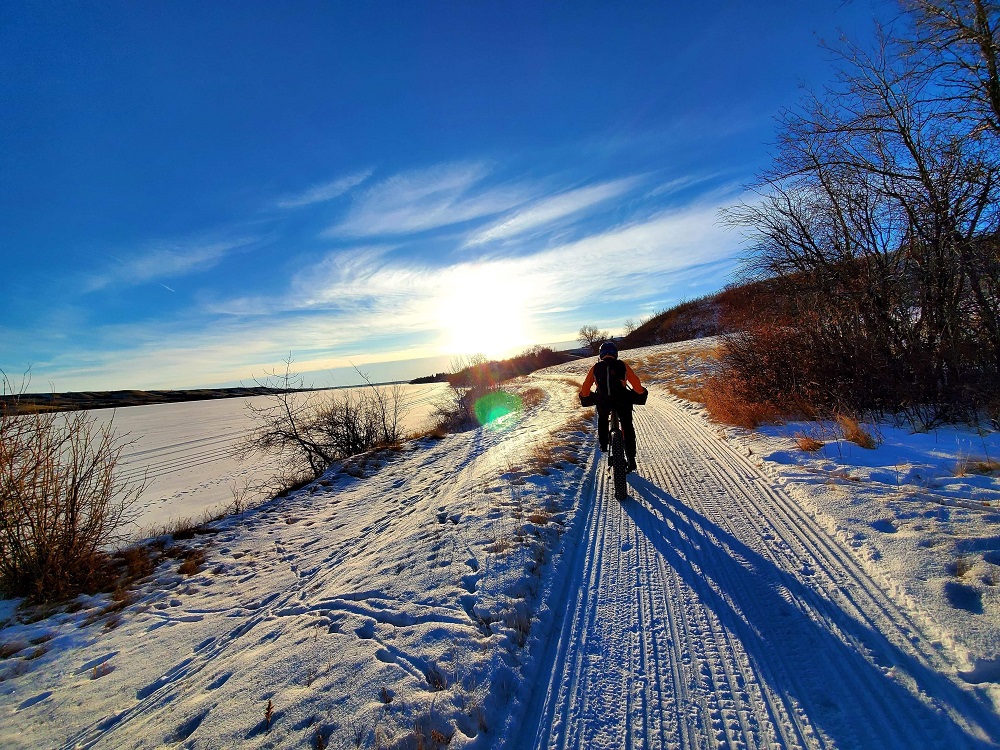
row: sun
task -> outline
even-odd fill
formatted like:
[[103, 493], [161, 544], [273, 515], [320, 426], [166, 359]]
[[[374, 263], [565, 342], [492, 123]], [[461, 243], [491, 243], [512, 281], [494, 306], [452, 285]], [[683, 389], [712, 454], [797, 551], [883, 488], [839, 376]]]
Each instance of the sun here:
[[467, 266], [457, 269], [441, 302], [439, 324], [443, 335], [445, 348], [449, 353], [462, 355], [483, 354], [489, 357], [508, 356], [519, 348], [527, 347], [531, 342], [526, 310], [529, 294], [524, 280], [515, 279], [496, 266]]

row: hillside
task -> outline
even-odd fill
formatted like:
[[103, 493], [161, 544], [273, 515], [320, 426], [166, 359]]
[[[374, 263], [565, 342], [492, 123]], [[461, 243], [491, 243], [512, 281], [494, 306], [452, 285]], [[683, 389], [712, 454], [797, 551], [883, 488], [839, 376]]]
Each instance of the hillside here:
[[655, 314], [622, 339], [622, 348], [632, 348], [680, 342], [735, 332], [742, 329], [746, 321], [754, 319], [763, 313], [774, 314], [774, 291], [775, 281], [756, 281], [747, 283], [730, 285], [718, 293], [684, 302]]

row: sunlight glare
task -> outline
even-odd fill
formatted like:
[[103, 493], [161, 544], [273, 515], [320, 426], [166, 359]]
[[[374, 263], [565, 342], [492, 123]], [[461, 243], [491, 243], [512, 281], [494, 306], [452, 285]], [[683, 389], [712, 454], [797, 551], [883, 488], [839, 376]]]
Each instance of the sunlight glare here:
[[467, 265], [456, 269], [450, 280], [450, 287], [443, 299], [440, 310], [440, 325], [448, 353], [464, 355], [483, 354], [491, 358], [509, 356], [532, 343], [526, 315], [526, 303], [530, 298], [529, 282], [495, 265]]

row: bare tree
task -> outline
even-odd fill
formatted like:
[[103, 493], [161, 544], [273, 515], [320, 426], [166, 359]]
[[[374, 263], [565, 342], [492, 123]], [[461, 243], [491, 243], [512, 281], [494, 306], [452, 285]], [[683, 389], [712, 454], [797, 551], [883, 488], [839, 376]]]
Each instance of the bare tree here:
[[593, 352], [597, 352], [603, 342], [610, 338], [610, 334], [608, 331], [599, 329], [595, 326], [589, 325], [583, 325], [578, 332], [578, 340], [582, 345], [590, 348]]
[[[145, 478], [128, 478], [118, 469], [122, 453], [133, 442], [115, 432], [112, 419], [101, 427], [89, 412], [54, 413], [36, 412], [18, 414], [15, 406], [0, 411], [0, 586], [6, 594], [41, 600], [56, 599], [99, 588], [109, 582], [109, 548], [125, 540], [124, 527], [134, 519], [133, 504], [145, 487]], [[24, 392], [26, 380], [16, 389], [4, 373], [0, 372], [0, 388], [5, 396]]]
[[841, 51], [840, 84], [822, 96], [812, 96], [800, 109], [785, 114], [774, 162], [755, 187], [759, 198], [724, 213], [727, 220], [748, 230], [754, 248], [746, 269], [756, 274], [784, 279], [789, 288], [780, 325], [799, 330], [798, 346], [812, 349], [813, 355], [788, 364], [790, 372], [811, 362], [811, 371], [802, 373], [799, 387], [825, 391], [826, 400], [875, 410], [896, 408], [912, 399], [939, 405], [942, 414], [1000, 372], [1000, 330], [997, 326], [997, 233], [1000, 228], [1000, 164], [995, 147], [979, 128], [953, 116], [950, 102], [935, 96], [935, 83], [920, 58], [901, 54], [885, 36], [872, 54], [847, 44]]
[[991, 131], [994, 137], [1000, 138], [1000, 3], [995, 0], [902, 0], [902, 6], [913, 21], [913, 37], [902, 41], [917, 66], [937, 84], [937, 91], [932, 95], [948, 103], [950, 113], [959, 118], [971, 118], [980, 126]]

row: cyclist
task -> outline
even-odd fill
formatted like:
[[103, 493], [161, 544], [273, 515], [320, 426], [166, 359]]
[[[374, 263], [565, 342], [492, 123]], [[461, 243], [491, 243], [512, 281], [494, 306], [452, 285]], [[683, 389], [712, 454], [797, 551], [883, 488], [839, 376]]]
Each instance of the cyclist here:
[[[599, 360], [589, 371], [580, 389], [580, 400], [585, 405], [596, 405], [598, 412], [598, 433], [601, 451], [607, 452], [609, 439], [608, 418], [611, 408], [617, 413], [622, 428], [629, 473], [636, 470], [636, 438], [633, 422], [632, 410], [635, 399], [628, 389], [640, 396], [646, 392], [638, 377], [628, 364], [618, 359], [618, 348], [614, 342], [608, 341], [600, 345]], [[596, 394], [591, 395], [592, 390], [596, 385]]]

